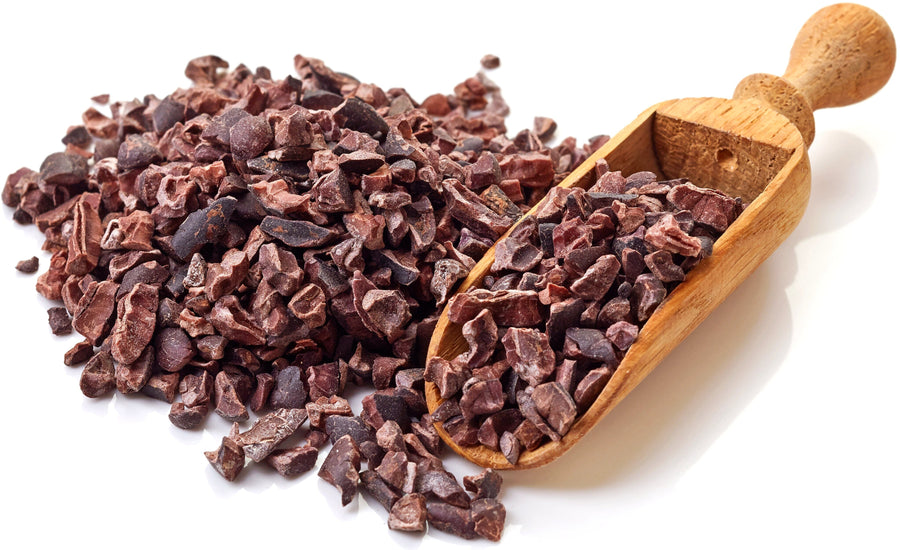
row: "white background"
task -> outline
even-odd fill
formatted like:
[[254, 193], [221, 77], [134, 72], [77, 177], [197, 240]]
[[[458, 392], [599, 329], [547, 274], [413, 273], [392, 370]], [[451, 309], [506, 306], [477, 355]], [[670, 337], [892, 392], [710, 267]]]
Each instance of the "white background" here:
[[[898, 439], [900, 363], [897, 358], [897, 216], [900, 193], [897, 177], [899, 76], [864, 104], [817, 112], [817, 135], [811, 151], [813, 193], [803, 222], [781, 247], [710, 318], [572, 452], [541, 470], [505, 475], [508, 522], [501, 546], [528, 548], [583, 539], [599, 548], [898, 548]], [[36, 168], [97, 94], [110, 93], [114, 101], [167, 93], [189, 84], [182, 72], [188, 59], [212, 52], [234, 64], [267, 65], [278, 78], [291, 73], [294, 53], [321, 58], [332, 67], [383, 87], [403, 86], [419, 100], [434, 92], [450, 93], [454, 85], [477, 72], [482, 54], [497, 53], [503, 65], [491, 73], [511, 107], [510, 134], [529, 126], [535, 114], [556, 118], [560, 137], [615, 133], [649, 105], [666, 99], [696, 96], [729, 97], [740, 78], [754, 72], [782, 73], [797, 30], [825, 1], [698, 2], [556, 2], [541, 3], [263, 2], [236, 4], [221, 1], [202, 8], [188, 2], [11, 3], [0, 9], [1, 106], [0, 171], [4, 177], [22, 166]], [[228, 425], [213, 414], [202, 432], [182, 432], [168, 423], [166, 403], [143, 398], [86, 399], [77, 388], [80, 369], [63, 366], [62, 355], [78, 338], [55, 338], [48, 328], [45, 310], [52, 305], [33, 292], [36, 277], [16, 273], [14, 263], [37, 253], [47, 268], [37, 230], [11, 222], [11, 209], [2, 206], [0, 263], [3, 421], [0, 460], [0, 489], [6, 510], [0, 516], [0, 548], [94, 547], [315, 548], [335, 537], [342, 547], [498, 547], [485, 541], [465, 542], [438, 532], [412, 536], [389, 531], [381, 506], [361, 498], [342, 510], [336, 490], [311, 474], [290, 482], [262, 466], [249, 468], [231, 485], [210, 468], [201, 452], [215, 448]], [[868, 2], [900, 30], [900, 4], [887, 0]], [[448, 466], [460, 476], [475, 468], [455, 458]]]

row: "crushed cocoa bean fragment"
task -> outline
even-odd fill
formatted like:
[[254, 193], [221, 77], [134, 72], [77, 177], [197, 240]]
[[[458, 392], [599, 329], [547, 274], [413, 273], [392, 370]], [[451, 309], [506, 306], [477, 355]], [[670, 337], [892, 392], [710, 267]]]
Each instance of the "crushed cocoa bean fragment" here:
[[141, 391], [148, 382], [153, 374], [156, 356], [155, 349], [152, 345], [147, 345], [137, 360], [129, 364], [119, 364], [116, 369], [116, 387], [119, 392], [123, 394], [131, 394]]
[[337, 488], [341, 494], [342, 505], [347, 506], [357, 494], [359, 482], [360, 454], [356, 443], [349, 434], [337, 439], [319, 471], [318, 475]]
[[178, 373], [167, 373], [165, 374], [155, 374], [150, 377], [140, 390], [141, 393], [148, 396], [171, 404], [175, 401], [179, 384], [179, 377]]
[[16, 265], [16, 269], [22, 273], [31, 274], [37, 272], [39, 268], [39, 262], [38, 257], [34, 256], [28, 259], [20, 261]]
[[472, 515], [472, 511], [468, 508], [461, 508], [444, 502], [436, 501], [426, 502], [427, 516], [427, 520], [429, 525], [437, 529], [460, 537], [469, 540], [479, 538], [475, 530], [475, 523]]
[[284, 477], [293, 478], [313, 469], [318, 457], [318, 450], [316, 446], [306, 445], [305, 446], [295, 447], [287, 449], [276, 449], [270, 452], [265, 459], [265, 463], [269, 465]]
[[305, 409], [279, 409], [261, 417], [250, 429], [237, 435], [234, 439], [238, 444], [242, 445], [245, 455], [256, 463], [261, 462], [274, 451], [279, 444], [293, 434], [307, 418], [307, 413]]
[[426, 499], [424, 495], [417, 493], [409, 493], [402, 496], [391, 506], [388, 521], [388, 526], [390, 529], [410, 532], [420, 532], [425, 530], [427, 514]]
[[481, 58], [480, 63], [483, 68], [488, 69], [494, 69], [500, 66], [500, 59], [498, 56], [491, 54], [487, 54]]
[[113, 391], [116, 386], [114, 361], [108, 352], [100, 350], [87, 363], [82, 372], [80, 380], [80, 387], [83, 394], [88, 397], [93, 398], [101, 397]]
[[85, 362], [93, 356], [94, 352], [94, 347], [86, 340], [77, 343], [65, 353], [64, 360], [64, 364], [67, 366], [74, 366]]
[[243, 448], [229, 436], [224, 436], [222, 440], [220, 447], [213, 451], [209, 451], [205, 453], [206, 458], [217, 472], [229, 481], [233, 481], [243, 469], [245, 465], [245, 458]]
[[47, 310], [48, 316], [48, 320], [51, 330], [54, 335], [64, 335], [72, 333], [72, 322], [68, 312], [65, 307], [53, 307]]

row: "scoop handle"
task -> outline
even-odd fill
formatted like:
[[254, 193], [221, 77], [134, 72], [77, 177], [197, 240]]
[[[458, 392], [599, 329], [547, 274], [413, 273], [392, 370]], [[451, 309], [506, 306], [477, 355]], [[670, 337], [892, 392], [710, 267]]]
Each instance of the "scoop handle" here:
[[891, 76], [896, 60], [896, 45], [892, 31], [884, 19], [871, 9], [857, 4], [843, 3], [825, 7], [814, 14], [802, 27], [791, 50], [788, 66], [783, 77], [763, 74], [750, 75], [739, 84], [734, 95], [735, 99], [752, 99], [762, 101], [782, 113], [798, 126], [808, 146], [812, 141], [814, 130], [812, 111], [823, 108], [849, 105], [870, 97], [885, 85]]
[[896, 47], [893, 34], [885, 20], [874, 11], [861, 5], [846, 3], [826, 7], [814, 14], [801, 29], [794, 43], [784, 78], [793, 84], [808, 98], [813, 110], [849, 105], [870, 97], [887, 83], [894, 68], [896, 57]]

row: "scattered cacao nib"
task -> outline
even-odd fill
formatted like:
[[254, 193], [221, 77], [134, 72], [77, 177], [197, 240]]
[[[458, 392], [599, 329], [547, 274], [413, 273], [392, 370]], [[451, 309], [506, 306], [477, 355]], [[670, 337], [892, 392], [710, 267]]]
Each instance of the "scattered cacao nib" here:
[[502, 487], [502, 478], [499, 473], [492, 469], [488, 468], [478, 474], [470, 476], [465, 476], [463, 479], [465, 489], [475, 494], [475, 500], [486, 498], [493, 499], [498, 498]]
[[78, 155], [69, 153], [53, 153], [45, 158], [40, 167], [40, 179], [47, 184], [54, 185], [72, 186], [82, 182], [86, 179], [89, 169], [87, 161], [82, 157]]
[[481, 58], [480, 62], [482, 67], [486, 69], [494, 69], [500, 66], [500, 59], [498, 56], [491, 54], [487, 54]]
[[113, 391], [116, 387], [115, 370], [113, 359], [109, 353], [101, 350], [96, 353], [87, 363], [82, 372], [80, 380], [80, 387], [83, 394], [88, 397], [93, 398], [100, 397]]
[[64, 364], [67, 366], [74, 366], [85, 362], [93, 356], [94, 352], [94, 348], [87, 340], [77, 343], [65, 353], [64, 360]]
[[[504, 432], [499, 439], [499, 449], [509, 463], [513, 465], [517, 464], [521, 451], [522, 444], [518, 437], [513, 432]], [[543, 438], [542, 434], [537, 433], [538, 438]]]
[[494, 498], [482, 498], [473, 501], [471, 505], [471, 513], [475, 532], [482, 537], [491, 541], [496, 542], [501, 539], [506, 517], [506, 510], [502, 503]]
[[326, 433], [333, 444], [339, 439], [345, 435], [350, 435], [358, 446], [366, 442], [376, 442], [375, 431], [358, 416], [349, 416], [351, 417], [337, 415], [326, 418]]
[[578, 409], [579, 413], [583, 413], [592, 405], [596, 398], [607, 384], [613, 373], [613, 369], [608, 366], [603, 366], [587, 373], [579, 383], [573, 394], [573, 397]]
[[390, 509], [388, 521], [388, 526], [390, 529], [410, 532], [420, 532], [425, 530], [427, 514], [426, 503], [426, 499], [424, 495], [416, 493], [412, 493], [404, 495], [395, 502]]
[[332, 241], [336, 235], [335, 230], [321, 227], [313, 223], [302, 220], [291, 220], [268, 216], [262, 220], [260, 227], [263, 232], [270, 236], [278, 239], [288, 246], [299, 248], [314, 248], [322, 246]]
[[501, 382], [497, 379], [490, 379], [488, 380], [479, 380], [470, 385], [467, 384], [463, 391], [460, 401], [460, 408], [464, 417], [470, 419], [480, 415], [486, 415], [498, 412], [502, 409], [505, 402], [505, 396]]
[[357, 445], [349, 434], [343, 436], [336, 441], [319, 471], [318, 475], [337, 488], [341, 494], [342, 505], [347, 506], [357, 494], [359, 482], [360, 454]]
[[345, 399], [335, 395], [328, 397], [320, 397], [314, 402], [308, 402], [305, 406], [311, 426], [323, 430], [326, 428], [326, 422], [328, 417], [334, 415], [349, 416], [353, 415], [349, 402]]
[[541, 141], [545, 142], [552, 138], [557, 128], [556, 122], [552, 119], [545, 117], [535, 117], [534, 120], [533, 131]]
[[156, 399], [169, 403], [173, 403], [177, 394], [179, 382], [179, 375], [176, 373], [168, 373], [166, 374], [157, 374], [150, 377], [140, 390], [141, 393], [150, 397]]
[[213, 451], [209, 451], [205, 453], [206, 458], [217, 472], [229, 481], [233, 481], [243, 469], [245, 464], [245, 458], [243, 448], [229, 436], [224, 436], [219, 448]]
[[462, 507], [468, 507], [470, 503], [471, 499], [453, 475], [445, 470], [441, 469], [434, 469], [424, 472], [416, 478], [416, 491], [430, 495], [452, 505]]
[[234, 439], [238, 444], [242, 445], [245, 455], [255, 462], [261, 462], [283, 441], [295, 432], [307, 418], [306, 409], [279, 409], [262, 417], [248, 430], [239, 434]]
[[371, 470], [360, 471], [361, 486], [364, 491], [371, 496], [383, 506], [386, 511], [390, 512], [393, 506], [401, 497], [399, 493], [385, 482], [378, 474]]
[[274, 387], [270, 393], [269, 404], [274, 408], [285, 408], [290, 409], [303, 407], [307, 401], [308, 394], [304, 385], [303, 376], [300, 367], [291, 365], [282, 369], [276, 374]]
[[561, 436], [565, 435], [574, 423], [577, 412], [575, 403], [571, 396], [566, 392], [558, 382], [549, 382], [535, 387], [532, 397], [538, 411], [552, 429]]
[[118, 167], [121, 172], [125, 172], [134, 169], [146, 167], [163, 159], [162, 154], [152, 141], [142, 135], [132, 134], [127, 136], [120, 146], [118, 152]]
[[278, 473], [284, 477], [290, 478], [298, 476], [313, 469], [318, 457], [318, 450], [315, 446], [305, 445], [306, 446], [295, 447], [287, 449], [276, 449], [270, 452], [264, 462], [274, 468]]
[[384, 135], [389, 131], [389, 127], [387, 123], [377, 112], [373, 107], [356, 97], [350, 97], [335, 111], [335, 115], [345, 119], [344, 126], [353, 130], [374, 135], [380, 134]]
[[520, 328], [510, 328], [503, 337], [501, 341], [505, 349], [507, 362], [519, 376], [533, 386], [537, 386], [551, 374], [555, 367], [555, 357], [546, 334], [536, 329]]
[[482, 289], [478, 289], [458, 294], [449, 300], [447, 314], [451, 321], [458, 324], [462, 324], [472, 319], [483, 310], [490, 311], [496, 324], [513, 327], [529, 327], [539, 324], [542, 319], [538, 294], [533, 291], [501, 290], [496, 292]]
[[433, 356], [428, 361], [424, 374], [425, 380], [434, 383], [438, 389], [442, 399], [448, 399], [461, 389], [467, 376], [463, 366], [455, 362], [451, 362], [438, 356]]
[[472, 511], [468, 508], [461, 508], [444, 502], [436, 501], [426, 503], [428, 524], [436, 529], [447, 532], [465, 539], [470, 540], [478, 538], [478, 535], [475, 530], [475, 523], [472, 515]]
[[152, 345], [148, 345], [140, 356], [134, 363], [128, 364], [119, 364], [116, 369], [116, 387], [119, 392], [123, 394], [131, 394], [141, 391], [148, 382], [153, 374], [155, 362], [155, 350]]
[[185, 331], [180, 328], [167, 327], [157, 331], [154, 340], [154, 346], [156, 353], [156, 363], [159, 368], [167, 372], [178, 372], [189, 363], [195, 354], [194, 348], [191, 340]]
[[179, 428], [187, 430], [195, 429], [201, 425], [208, 414], [209, 406], [205, 404], [190, 407], [181, 402], [176, 402], [172, 404], [168, 417], [170, 421], [174, 425]]
[[234, 422], [240, 422], [248, 419], [249, 415], [241, 397], [237, 386], [240, 382], [237, 376], [225, 371], [220, 371], [215, 378], [214, 392], [215, 398], [215, 412], [227, 420]]
[[158, 304], [158, 288], [144, 283], [136, 283], [129, 293], [121, 298], [118, 304], [118, 316], [110, 335], [110, 348], [113, 358], [121, 364], [135, 363], [152, 339], [154, 334]]
[[71, 334], [72, 330], [72, 322], [68, 312], [65, 307], [53, 307], [48, 310], [48, 320], [51, 330], [54, 335], [62, 335]]
[[247, 116], [240, 118], [229, 130], [229, 145], [236, 160], [248, 160], [261, 154], [267, 148], [274, 138], [272, 129], [268, 121], [260, 116]]
[[34, 256], [26, 260], [21, 261], [16, 264], [16, 269], [23, 273], [32, 274], [38, 271], [39, 267], [39, 262], [38, 257]]

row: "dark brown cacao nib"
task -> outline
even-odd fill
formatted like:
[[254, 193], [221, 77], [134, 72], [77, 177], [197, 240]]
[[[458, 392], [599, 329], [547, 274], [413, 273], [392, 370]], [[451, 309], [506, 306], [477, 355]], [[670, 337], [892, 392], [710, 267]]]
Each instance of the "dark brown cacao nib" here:
[[472, 502], [471, 507], [471, 514], [474, 525], [474, 531], [480, 536], [493, 542], [497, 542], [501, 539], [506, 517], [506, 511], [504, 505], [494, 498], [480, 498]]
[[74, 366], [85, 362], [93, 356], [94, 352], [94, 348], [87, 340], [77, 343], [64, 354], [64, 364], [68, 366]]
[[427, 513], [426, 503], [426, 499], [424, 495], [416, 493], [402, 495], [391, 507], [388, 522], [389, 529], [412, 532], [420, 532], [425, 530]]
[[96, 353], [87, 363], [82, 372], [80, 382], [80, 387], [83, 394], [88, 397], [95, 398], [105, 395], [113, 391], [116, 387], [115, 370], [113, 360], [109, 353], [101, 350]]
[[222, 439], [220, 447], [213, 451], [206, 452], [205, 456], [216, 471], [220, 473], [226, 480], [233, 481], [244, 468], [245, 458], [242, 447], [231, 438], [227, 436]]
[[193, 254], [201, 249], [205, 244], [217, 241], [225, 232], [229, 221], [234, 211], [238, 201], [233, 197], [223, 197], [210, 203], [207, 207], [192, 213], [182, 222], [173, 236], [171, 243], [172, 248], [177, 257], [185, 261]]
[[561, 436], [565, 435], [574, 423], [577, 412], [576, 405], [573, 399], [562, 387], [558, 382], [550, 382], [536, 386], [532, 395], [537, 410], [553, 430]]
[[520, 377], [531, 385], [536, 386], [545, 380], [553, 371], [555, 367], [555, 356], [549, 342], [547, 335], [536, 329], [522, 328], [509, 328], [502, 340], [506, 355], [506, 360], [511, 367]]
[[72, 333], [72, 323], [67, 310], [63, 307], [55, 307], [48, 309], [48, 322], [54, 335], [64, 335]]
[[468, 508], [461, 508], [444, 502], [435, 501], [426, 503], [428, 524], [435, 528], [469, 540], [479, 538], [475, 530], [475, 522], [472, 516], [472, 511]]
[[205, 419], [209, 411], [209, 406], [205, 404], [190, 407], [181, 402], [175, 402], [172, 405], [168, 416], [173, 425], [182, 429], [189, 430], [199, 427]]
[[454, 295], [448, 303], [447, 314], [451, 321], [458, 324], [462, 324], [472, 319], [479, 313], [484, 310], [490, 311], [496, 324], [504, 326], [519, 327], [528, 327], [536, 325], [541, 322], [542, 318], [538, 294], [533, 291], [503, 290], [497, 292], [480, 289]]
[[261, 462], [283, 441], [293, 434], [307, 418], [307, 412], [303, 409], [279, 409], [262, 417], [248, 430], [237, 435], [234, 439], [238, 444], [242, 445], [245, 455], [255, 462]]
[[288, 478], [295, 477], [313, 469], [318, 457], [318, 450], [315, 446], [305, 445], [305, 446], [273, 450], [265, 459], [265, 463], [271, 466], [281, 475]]
[[16, 264], [16, 269], [23, 273], [31, 274], [37, 272], [39, 268], [39, 261], [36, 256], [32, 256], [32, 257], [26, 260], [21, 261]]
[[359, 482], [360, 454], [357, 445], [350, 435], [345, 435], [334, 442], [333, 446], [319, 471], [318, 475], [337, 488], [341, 494], [341, 501], [343, 506], [348, 505], [357, 494]]

